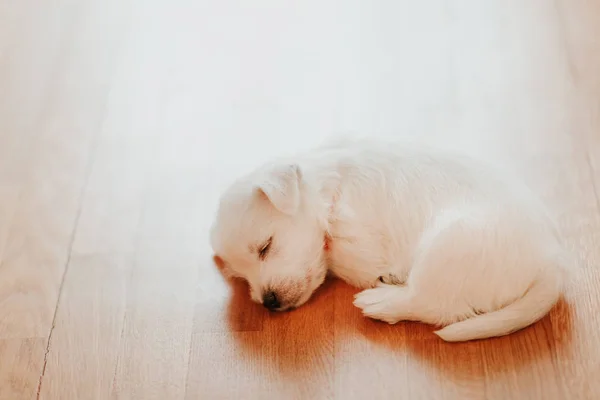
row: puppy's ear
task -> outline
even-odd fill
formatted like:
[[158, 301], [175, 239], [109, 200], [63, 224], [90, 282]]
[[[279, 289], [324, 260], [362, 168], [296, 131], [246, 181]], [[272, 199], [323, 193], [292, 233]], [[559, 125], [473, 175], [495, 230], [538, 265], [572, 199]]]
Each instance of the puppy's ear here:
[[289, 215], [294, 215], [300, 206], [300, 182], [302, 178], [299, 166], [295, 164], [288, 164], [284, 165], [279, 165], [269, 169], [258, 186], [259, 193], [267, 197], [274, 207], [283, 213]]

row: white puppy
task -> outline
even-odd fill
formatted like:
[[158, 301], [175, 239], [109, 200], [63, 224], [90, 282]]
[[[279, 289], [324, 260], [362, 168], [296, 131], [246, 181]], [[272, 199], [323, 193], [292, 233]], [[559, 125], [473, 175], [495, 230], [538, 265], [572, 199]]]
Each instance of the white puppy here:
[[435, 333], [447, 341], [460, 341], [505, 335], [530, 325], [548, 313], [561, 295], [571, 262], [563, 247], [556, 227], [545, 208], [524, 185], [473, 159], [412, 143], [396, 143], [356, 140], [317, 149], [293, 159], [268, 164], [237, 181], [223, 195], [211, 236], [214, 251], [223, 261], [229, 274], [247, 279], [252, 299], [275, 312], [298, 307], [307, 301], [329, 272], [354, 286], [365, 289], [356, 295], [354, 303], [366, 316], [391, 323], [408, 319], [446, 327]]

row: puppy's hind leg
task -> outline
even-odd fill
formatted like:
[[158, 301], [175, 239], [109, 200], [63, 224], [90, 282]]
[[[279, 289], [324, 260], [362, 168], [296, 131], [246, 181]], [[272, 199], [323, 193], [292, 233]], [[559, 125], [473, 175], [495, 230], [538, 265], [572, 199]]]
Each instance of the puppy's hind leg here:
[[353, 303], [356, 307], [360, 308], [365, 316], [392, 324], [406, 320], [415, 320], [416, 317], [415, 310], [414, 298], [409, 288], [405, 286], [392, 285], [381, 283], [376, 287], [371, 289], [367, 289], [355, 295], [355, 299]]
[[[493, 283], [500, 281], [501, 277], [495, 276], [504, 269], [495, 268], [489, 269], [490, 262], [484, 262], [493, 246], [486, 245], [488, 237], [497, 238], [497, 232], [485, 230], [485, 223], [490, 220], [470, 210], [450, 209], [437, 217], [424, 233], [416, 249], [412, 268], [404, 286], [398, 286], [381, 283], [376, 288], [366, 290], [356, 295], [354, 303], [368, 317], [394, 323], [404, 320], [417, 321], [435, 325], [451, 323], [473, 316], [476, 309], [488, 309], [486, 298], [494, 296], [493, 290], [485, 286], [487, 275]], [[472, 249], [486, 248], [485, 252]]]

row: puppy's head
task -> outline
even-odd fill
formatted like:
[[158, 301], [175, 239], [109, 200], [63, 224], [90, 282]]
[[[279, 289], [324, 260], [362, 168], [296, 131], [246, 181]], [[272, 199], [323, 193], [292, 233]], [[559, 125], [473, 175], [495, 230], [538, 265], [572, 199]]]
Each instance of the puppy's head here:
[[325, 226], [323, 212], [317, 193], [306, 183], [298, 166], [294, 164], [280, 164], [266, 166], [237, 181], [223, 194], [211, 234], [212, 246], [216, 256], [220, 258], [226, 273], [245, 279], [249, 283], [251, 299], [273, 311], [282, 311], [300, 306], [307, 301], [326, 276], [323, 245]]

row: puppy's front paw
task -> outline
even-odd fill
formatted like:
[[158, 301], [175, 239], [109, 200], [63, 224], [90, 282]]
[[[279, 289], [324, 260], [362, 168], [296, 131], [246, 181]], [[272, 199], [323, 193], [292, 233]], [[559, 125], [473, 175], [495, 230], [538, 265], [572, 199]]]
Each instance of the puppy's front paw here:
[[395, 275], [390, 273], [390, 274], [383, 275], [378, 278], [379, 281], [386, 284], [393, 285], [403, 285], [405, 281], [403, 281]]
[[375, 288], [365, 290], [355, 295], [354, 305], [362, 310], [363, 314], [368, 317], [386, 322], [393, 325], [403, 319], [406, 311], [403, 302], [405, 295], [405, 288], [393, 285], [381, 284]]

